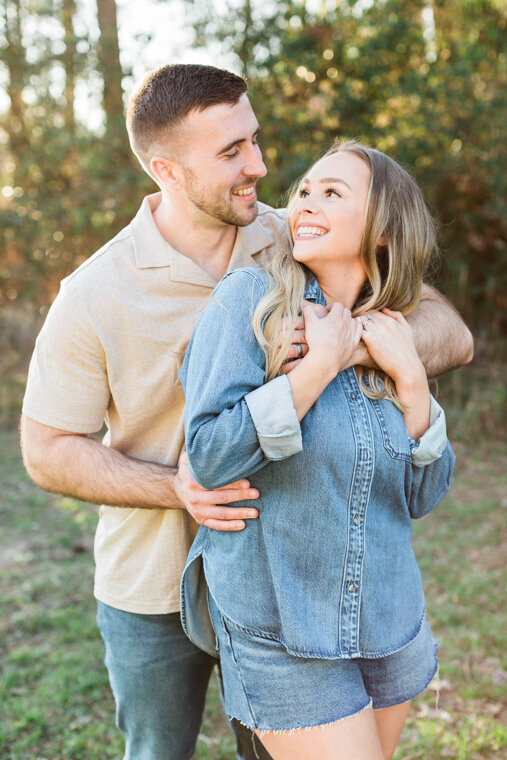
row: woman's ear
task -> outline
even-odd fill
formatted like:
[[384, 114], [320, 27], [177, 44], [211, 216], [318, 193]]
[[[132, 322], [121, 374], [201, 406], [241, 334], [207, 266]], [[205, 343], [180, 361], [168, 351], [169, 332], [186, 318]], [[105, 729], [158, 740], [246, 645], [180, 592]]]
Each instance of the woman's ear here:
[[387, 240], [385, 235], [383, 235], [379, 238], [378, 242], [378, 246], [385, 247], [388, 245]]

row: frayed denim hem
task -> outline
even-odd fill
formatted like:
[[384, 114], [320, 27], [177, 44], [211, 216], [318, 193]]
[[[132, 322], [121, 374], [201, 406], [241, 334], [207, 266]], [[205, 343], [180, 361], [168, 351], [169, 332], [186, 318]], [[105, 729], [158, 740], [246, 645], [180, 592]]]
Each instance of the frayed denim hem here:
[[360, 714], [366, 710], [372, 707], [372, 700], [370, 698], [367, 704], [357, 711], [348, 715], [319, 724], [307, 726], [302, 726], [290, 728], [270, 729], [250, 726], [235, 716], [228, 715], [229, 719], [233, 718], [238, 721], [244, 726], [255, 733], [260, 738], [267, 734], [280, 735], [286, 734], [289, 735], [293, 735], [299, 732], [305, 731], [305, 732], [329, 726]]

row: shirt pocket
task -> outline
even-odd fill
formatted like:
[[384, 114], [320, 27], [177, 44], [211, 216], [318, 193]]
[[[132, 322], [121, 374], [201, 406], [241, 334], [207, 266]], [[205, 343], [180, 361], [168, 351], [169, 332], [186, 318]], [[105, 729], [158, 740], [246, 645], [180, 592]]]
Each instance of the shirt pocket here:
[[377, 399], [371, 401], [377, 419], [381, 434], [384, 448], [392, 458], [411, 462], [412, 458], [409, 435], [401, 412], [392, 402], [381, 399]]

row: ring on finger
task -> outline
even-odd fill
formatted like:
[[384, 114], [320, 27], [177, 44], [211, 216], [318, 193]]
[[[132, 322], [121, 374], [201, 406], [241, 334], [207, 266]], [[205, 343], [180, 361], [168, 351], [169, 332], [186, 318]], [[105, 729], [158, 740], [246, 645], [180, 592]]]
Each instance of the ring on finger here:
[[363, 322], [363, 327], [365, 327], [370, 321], [374, 322], [374, 320], [370, 313], [368, 314]]
[[301, 359], [302, 357], [303, 359], [303, 349], [302, 344], [298, 343], [296, 343], [295, 346], [296, 346], [297, 354], [297, 358]]

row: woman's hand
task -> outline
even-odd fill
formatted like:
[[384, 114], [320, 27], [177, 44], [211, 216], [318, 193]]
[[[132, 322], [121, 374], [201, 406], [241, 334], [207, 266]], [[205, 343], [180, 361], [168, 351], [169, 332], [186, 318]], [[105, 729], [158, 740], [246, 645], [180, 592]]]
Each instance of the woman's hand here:
[[316, 365], [325, 373], [329, 372], [332, 378], [347, 366], [360, 340], [363, 328], [361, 321], [352, 317], [350, 310], [337, 302], [328, 307], [328, 313], [322, 316], [322, 308], [312, 304], [305, 304], [303, 311], [305, 323], [305, 336], [309, 351], [306, 360], [306, 364]]
[[430, 395], [425, 369], [416, 351], [411, 327], [400, 312], [384, 309], [380, 312], [374, 312], [370, 315], [361, 317], [363, 324], [362, 338], [371, 356], [381, 369], [394, 380], [398, 397], [406, 409], [404, 416], [409, 435], [417, 440], [429, 428]]
[[[308, 351], [308, 346], [306, 341], [304, 316], [301, 314], [298, 318], [292, 332], [290, 345], [286, 356], [278, 374], [288, 374], [299, 364], [303, 357], [307, 355]], [[327, 315], [329, 310], [326, 306], [319, 304], [314, 304], [308, 301], [304, 301], [302, 305], [308, 305], [313, 306], [315, 312], [319, 318]], [[287, 331], [286, 320], [282, 320], [280, 335], [280, 345]]]
[[308, 352], [301, 360], [293, 363], [298, 365], [287, 375], [291, 387], [294, 406], [299, 420], [301, 420], [327, 386], [342, 368], [346, 367], [361, 337], [362, 325], [359, 319], [352, 318], [350, 311], [338, 302], [323, 311], [323, 307], [315, 304], [304, 303], [304, 314], [305, 334]]
[[380, 312], [375, 312], [361, 317], [363, 327], [362, 338], [370, 354], [379, 367], [396, 382], [410, 381], [419, 378], [423, 375], [426, 377], [424, 367], [416, 351], [411, 327], [405, 318], [400, 312], [384, 309]]

